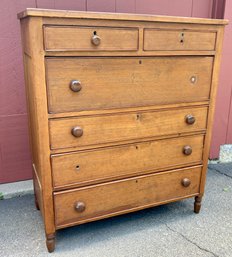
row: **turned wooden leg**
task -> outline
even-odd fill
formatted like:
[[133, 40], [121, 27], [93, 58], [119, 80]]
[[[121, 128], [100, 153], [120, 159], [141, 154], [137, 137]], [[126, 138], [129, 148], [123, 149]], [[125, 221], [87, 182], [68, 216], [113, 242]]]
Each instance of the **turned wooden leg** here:
[[201, 206], [202, 196], [196, 196], [195, 198], [194, 207], [194, 211], [195, 213], [199, 213], [201, 208]]
[[46, 235], [46, 242], [47, 248], [49, 253], [53, 252], [55, 248], [55, 233], [51, 234]]
[[34, 198], [35, 206], [37, 210], [41, 210], [40, 209], [36, 195], [37, 194], [34, 194]]

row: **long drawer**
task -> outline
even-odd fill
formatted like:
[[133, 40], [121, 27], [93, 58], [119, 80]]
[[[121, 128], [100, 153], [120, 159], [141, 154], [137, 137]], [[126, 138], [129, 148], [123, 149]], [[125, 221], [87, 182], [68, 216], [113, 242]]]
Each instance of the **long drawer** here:
[[201, 173], [201, 167], [194, 167], [196, 168], [191, 168], [160, 173], [145, 176], [135, 177], [128, 179], [120, 180], [113, 182], [86, 187], [73, 190], [54, 193], [55, 219], [56, 228], [60, 228], [103, 218], [128, 212], [180, 199], [186, 197], [195, 195], [199, 193], [199, 188]]
[[45, 60], [47, 72], [48, 109], [50, 113], [55, 113], [88, 110], [122, 108], [127, 107], [148, 106], [166, 104], [183, 103], [208, 100], [210, 91], [213, 57], [167, 57], [145, 58], [128, 58], [124, 57], [120, 58], [95, 58], [86, 58], [76, 57], [74, 58], [48, 58]]
[[207, 107], [190, 107], [192, 108], [175, 109], [159, 111], [148, 111], [132, 113], [127, 113], [107, 115], [93, 116], [79, 117], [71, 118], [53, 119], [49, 121], [50, 129], [50, 141], [51, 149], [57, 149], [75, 147], [91, 147], [123, 141], [138, 140], [138, 139], [154, 137], [169, 135], [173, 134], [178, 135], [182, 133], [186, 133], [198, 131], [204, 131], [206, 128], [207, 113], [208, 109]]
[[183, 137], [153, 141], [114, 147], [109, 147], [102, 149], [78, 152], [69, 154], [57, 155], [52, 155], [51, 162], [52, 160], [53, 185], [55, 189], [63, 188], [69, 186], [80, 186], [88, 184], [98, 183], [103, 181], [110, 180], [142, 174], [160, 170], [161, 169], [170, 169], [174, 167], [180, 167], [189, 166], [195, 164], [201, 164], [202, 158], [204, 136], [200, 135]]

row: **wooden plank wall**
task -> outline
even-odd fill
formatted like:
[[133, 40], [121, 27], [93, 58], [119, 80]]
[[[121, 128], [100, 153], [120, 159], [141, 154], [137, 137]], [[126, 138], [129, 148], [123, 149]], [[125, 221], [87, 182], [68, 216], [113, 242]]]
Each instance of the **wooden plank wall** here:
[[[218, 158], [219, 148], [220, 150], [220, 145], [227, 144], [232, 144], [232, 67], [231, 69], [232, 51], [232, 1], [226, 1], [224, 9], [225, 9], [224, 18], [229, 19], [229, 25], [226, 26], [225, 31], [224, 43], [219, 81], [219, 85], [216, 104], [215, 117], [213, 131], [213, 138], [211, 146], [210, 159]], [[221, 18], [219, 13], [217, 17]]]
[[31, 7], [55, 9], [62, 9], [92, 11], [119, 12], [140, 13], [163, 15], [192, 16], [195, 17], [211, 17], [213, 4], [214, 0], [143, 0], [50, 0], [0, 0], [0, 13], [1, 17], [0, 28], [0, 119], [0, 183], [10, 182], [29, 179], [31, 178], [31, 165], [28, 138], [27, 119], [25, 97], [23, 73], [23, 66], [21, 50], [19, 22], [16, 17], [17, 13], [24, 10], [27, 7]]

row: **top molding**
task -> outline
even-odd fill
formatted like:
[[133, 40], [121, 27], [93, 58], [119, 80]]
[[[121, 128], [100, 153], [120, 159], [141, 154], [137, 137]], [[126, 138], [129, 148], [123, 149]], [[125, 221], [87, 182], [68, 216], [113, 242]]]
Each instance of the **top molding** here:
[[27, 8], [26, 10], [18, 14], [18, 19], [22, 19], [28, 17], [38, 17], [61, 18], [67, 18], [90, 19], [94, 19], [117, 20], [139, 21], [164, 22], [182, 23], [199, 24], [207, 24], [224, 25], [228, 24], [228, 20], [218, 19], [193, 18], [186, 17], [168, 16], [149, 15], [139, 14], [115, 13], [93, 12], [74, 11], [64, 10], [41, 9], [33, 8]]

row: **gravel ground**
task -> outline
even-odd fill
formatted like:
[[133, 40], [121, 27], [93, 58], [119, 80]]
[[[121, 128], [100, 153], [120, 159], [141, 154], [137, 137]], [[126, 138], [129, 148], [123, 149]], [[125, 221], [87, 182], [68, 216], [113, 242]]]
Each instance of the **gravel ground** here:
[[50, 254], [46, 251], [43, 225], [40, 214], [35, 208], [33, 196], [29, 195], [0, 201], [0, 257], [17, 256], [17, 257], [50, 256], [65, 256], [70, 257], [74, 256], [87, 257], [205, 257], [215, 256], [224, 257], [232, 257], [232, 164], [216, 164], [214, 165], [209, 165], [209, 169], [205, 196], [200, 214], [196, 215], [193, 211], [193, 199], [188, 199], [183, 201], [156, 207], [133, 213], [86, 224], [61, 230], [57, 232], [56, 248], [54, 253]]

